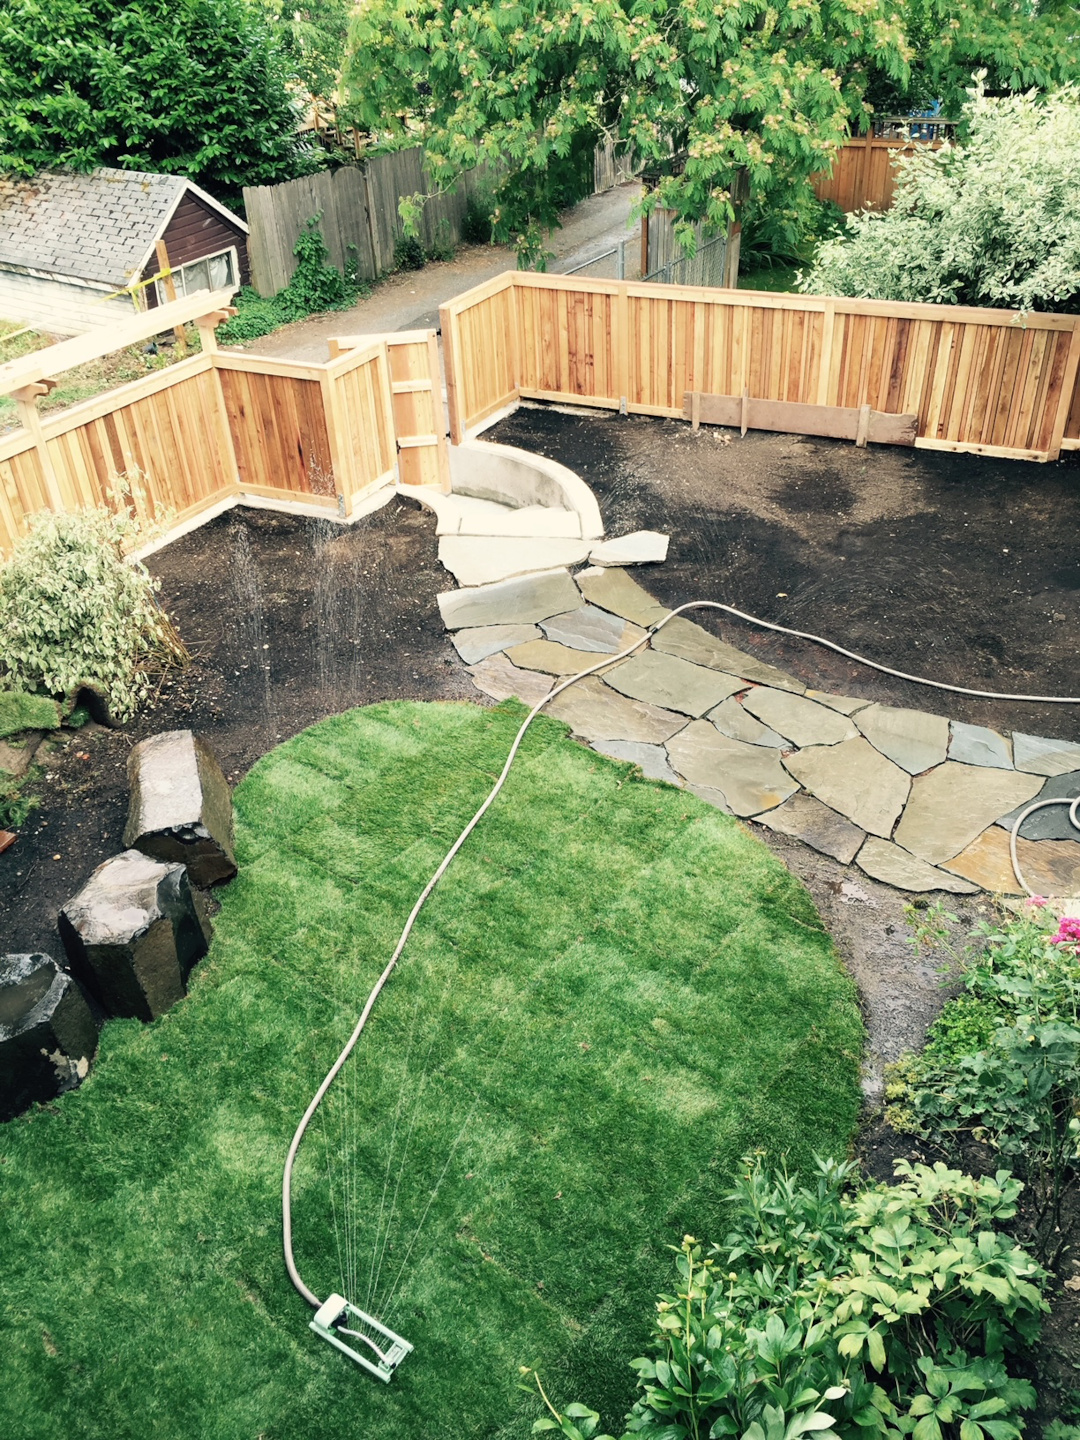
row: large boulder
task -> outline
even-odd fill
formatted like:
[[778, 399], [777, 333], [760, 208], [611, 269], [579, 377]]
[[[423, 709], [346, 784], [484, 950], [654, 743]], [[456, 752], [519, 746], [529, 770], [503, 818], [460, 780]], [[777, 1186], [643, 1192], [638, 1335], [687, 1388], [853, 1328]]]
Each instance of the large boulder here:
[[186, 981], [193, 966], [207, 951], [211, 930], [202, 902], [182, 865], [153, 859], [136, 850], [128, 850], [99, 866], [79, 893], [59, 913], [59, 927], [72, 973], [94, 994], [108, 1014], [151, 1020], [161, 1015], [186, 993]]
[[135, 745], [129, 755], [128, 766], [131, 796], [123, 843], [156, 858], [186, 865], [192, 883], [203, 888], [232, 878], [236, 872], [231, 794], [227, 781], [210, 747], [189, 730], [159, 733]]
[[44, 1102], [79, 1084], [87, 1073], [97, 1047], [98, 1024], [82, 991], [75, 979], [46, 954], [10, 954], [0, 957], [0, 1120], [8, 1120], [35, 1102]]

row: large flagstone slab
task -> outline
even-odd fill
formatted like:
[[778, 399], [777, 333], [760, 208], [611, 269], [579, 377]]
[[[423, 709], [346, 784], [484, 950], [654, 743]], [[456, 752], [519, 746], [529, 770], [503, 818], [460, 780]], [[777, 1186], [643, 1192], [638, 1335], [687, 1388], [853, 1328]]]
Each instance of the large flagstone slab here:
[[1004, 736], [991, 728], [952, 721], [949, 758], [958, 762], [994, 768], [1013, 769], [1010, 741]]
[[550, 640], [541, 638], [508, 648], [506, 652], [508, 660], [521, 668], [561, 676], [577, 674], [603, 662], [604, 656], [595, 652], [573, 649]]
[[853, 715], [856, 711], [867, 708], [872, 702], [868, 700], [844, 696], [839, 696], [809, 688], [804, 692], [808, 698], [847, 715]]
[[745, 709], [738, 699], [733, 696], [727, 699], [719, 706], [708, 712], [707, 717], [722, 734], [748, 743], [775, 748], [786, 748], [789, 742], [781, 735], [769, 728]]
[[1014, 763], [1017, 770], [1047, 776], [1055, 776], [1080, 769], [1080, 744], [1014, 732], [1012, 737]]
[[933, 866], [914, 856], [900, 846], [883, 839], [871, 836], [867, 838], [856, 859], [856, 864], [873, 878], [899, 889], [915, 892], [939, 890], [962, 894], [977, 893], [978, 885]]
[[474, 682], [480, 690], [497, 700], [516, 698], [531, 707], [550, 692], [554, 681], [548, 676], [520, 669], [500, 653], [489, 657], [468, 668]]
[[461, 659], [467, 664], [474, 664], [510, 646], [541, 638], [541, 632], [535, 625], [527, 624], [471, 627], [459, 630], [451, 636], [452, 641]]
[[569, 688], [550, 702], [544, 712], [569, 724], [574, 733], [592, 742], [603, 740], [635, 741], [648, 744], [661, 744], [687, 725], [687, 716], [623, 696], [611, 689], [596, 677], [587, 677]]
[[758, 660], [719, 639], [703, 628], [682, 616], [676, 616], [657, 633], [653, 641], [654, 649], [702, 665], [737, 675], [751, 682], [801, 694], [805, 687], [793, 677], [774, 667]]
[[708, 721], [696, 720], [667, 743], [668, 754], [675, 769], [690, 785], [720, 791], [734, 815], [749, 817], [773, 809], [795, 792], [797, 786], [785, 771], [775, 751], [735, 740], [723, 735]]
[[665, 533], [643, 530], [594, 545], [589, 557], [591, 564], [607, 567], [616, 567], [631, 564], [661, 563], [666, 560], [670, 537]]
[[854, 737], [859, 733], [851, 720], [836, 711], [807, 699], [803, 696], [761, 685], [749, 691], [742, 701], [744, 708], [774, 730], [801, 747], [812, 745], [831, 745]]
[[[1025, 820], [1019, 832], [1020, 836], [1030, 841], [1055, 840], [1080, 842], [1080, 829], [1073, 827], [1069, 819], [1069, 805], [1061, 804], [1046, 807], [1035, 812]], [[1049, 778], [1032, 800], [999, 818], [997, 824], [1010, 831], [1026, 805], [1038, 800], [1059, 799], [1072, 799], [1080, 794], [1080, 770]]]
[[592, 541], [568, 538], [532, 538], [450, 535], [439, 539], [438, 557], [441, 563], [463, 586], [474, 586], [501, 581], [505, 578], [547, 570], [553, 567], [578, 564], [587, 558]]
[[864, 830], [888, 838], [907, 799], [911, 782], [906, 772], [882, 755], [863, 736], [833, 745], [809, 747], [787, 757], [784, 763], [793, 777], [821, 802], [840, 813]]
[[722, 792], [708, 787], [688, 785], [684, 788], [706, 803], [718, 809], [723, 813], [730, 815], [733, 813]]
[[564, 614], [554, 616], [544, 621], [541, 628], [549, 640], [580, 650], [601, 653], [615, 653], [645, 632], [634, 626], [634, 634], [623, 640], [629, 622], [588, 603]]
[[653, 626], [670, 613], [621, 568], [604, 568], [596, 567], [580, 572], [576, 578], [581, 594], [592, 604], [645, 627]]
[[[1050, 841], [1036, 842], [1018, 839], [1017, 855], [1024, 877], [1035, 892], [1048, 896], [1080, 896], [1080, 846], [1072, 841]], [[994, 825], [982, 834], [944, 867], [971, 880], [990, 892], [1007, 895], [1024, 893], [1012, 868], [1008, 833]]]
[[449, 630], [494, 625], [534, 623], [579, 606], [581, 602], [577, 587], [566, 569], [555, 569], [542, 573], [521, 577], [493, 584], [440, 593], [437, 599], [443, 622]]
[[875, 704], [857, 712], [854, 722], [875, 748], [910, 774], [918, 774], [945, 761], [949, 743], [949, 723], [947, 718], [919, 711]]
[[866, 838], [864, 831], [813, 797], [800, 792], [793, 795], [777, 808], [759, 817], [759, 823], [798, 840], [846, 864], [851, 862]]
[[666, 751], [662, 745], [631, 741], [601, 740], [592, 741], [592, 748], [609, 757], [638, 765], [645, 777], [677, 786], [681, 784], [680, 779], [671, 767]]
[[653, 650], [646, 650], [620, 663], [605, 675], [606, 683], [624, 695], [698, 718], [744, 686], [741, 679]]
[[1001, 815], [1032, 797], [1041, 787], [1040, 779], [1031, 775], [947, 761], [913, 780], [911, 795], [894, 836], [899, 845], [932, 864], [939, 864], [957, 855]]

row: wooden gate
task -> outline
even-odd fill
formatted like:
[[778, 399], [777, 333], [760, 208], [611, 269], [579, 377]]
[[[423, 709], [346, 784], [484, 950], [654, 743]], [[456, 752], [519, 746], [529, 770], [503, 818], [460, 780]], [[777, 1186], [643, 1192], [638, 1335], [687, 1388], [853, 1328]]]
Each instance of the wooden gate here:
[[399, 484], [435, 486], [448, 493], [450, 489], [449, 459], [440, 361], [435, 329], [363, 336], [337, 337], [329, 341], [331, 357], [352, 349], [377, 343], [386, 345], [390, 381], [391, 403], [398, 456]]

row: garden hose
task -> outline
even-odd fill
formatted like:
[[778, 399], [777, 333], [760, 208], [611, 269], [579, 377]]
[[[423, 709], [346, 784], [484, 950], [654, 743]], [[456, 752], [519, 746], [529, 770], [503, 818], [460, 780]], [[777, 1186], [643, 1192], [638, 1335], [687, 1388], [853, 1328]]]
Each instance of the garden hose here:
[[[673, 619], [690, 609], [718, 610], [761, 628], [819, 644], [874, 670], [909, 682], [972, 697], [1035, 703], [1080, 704], [1080, 697], [1014, 695], [976, 690], [908, 674], [870, 660], [821, 637], [765, 621], [720, 602], [703, 600], [688, 602], [671, 611], [632, 644], [616, 654], [605, 654], [590, 666], [560, 682], [532, 708], [518, 730], [500, 774], [489, 793], [458, 836], [419, 895], [407, 919], [392, 954], [370, 992], [353, 1031], [315, 1093], [296, 1128], [285, 1159], [282, 1188], [283, 1244], [287, 1273], [298, 1292], [317, 1310], [323, 1303], [301, 1278], [293, 1253], [291, 1184], [295, 1160], [304, 1135], [322, 1100], [358, 1042], [378, 998], [397, 965], [422, 908], [464, 844], [503, 788], [526, 732], [545, 706], [575, 683], [625, 659], [646, 644]], [[1013, 826], [1010, 839], [1010, 853], [1017, 880], [1029, 895], [1033, 894], [1023, 878], [1016, 853], [1017, 834], [1023, 821], [1037, 809], [1053, 804], [1070, 804], [1069, 821], [1080, 830], [1080, 795], [1074, 800], [1039, 800], [1025, 808]]]

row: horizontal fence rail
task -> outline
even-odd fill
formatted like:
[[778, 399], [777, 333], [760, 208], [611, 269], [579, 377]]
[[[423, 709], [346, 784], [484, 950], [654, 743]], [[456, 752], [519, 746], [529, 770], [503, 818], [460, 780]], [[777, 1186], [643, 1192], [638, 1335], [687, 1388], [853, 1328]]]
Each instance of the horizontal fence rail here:
[[1080, 398], [1076, 387], [1080, 356], [1080, 317], [683, 286], [665, 286], [509, 271], [441, 307], [451, 435], [456, 442], [523, 398], [537, 398], [659, 416], [682, 417], [689, 394], [714, 395], [878, 412], [915, 417], [916, 446], [1045, 461], [1056, 458], [1062, 448], [1080, 448]]

